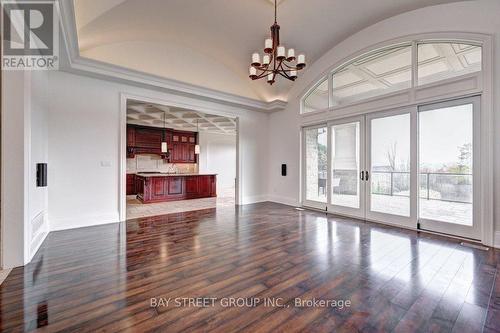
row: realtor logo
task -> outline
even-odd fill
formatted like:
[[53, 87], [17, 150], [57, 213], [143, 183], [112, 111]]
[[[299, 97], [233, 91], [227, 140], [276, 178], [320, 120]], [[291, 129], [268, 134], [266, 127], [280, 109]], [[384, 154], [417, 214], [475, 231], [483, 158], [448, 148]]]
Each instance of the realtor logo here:
[[57, 3], [53, 1], [27, 1], [20, 0], [16, 1], [2, 1], [2, 17], [3, 21], [2, 28], [2, 70], [45, 70], [58, 69], [59, 16], [57, 8]]

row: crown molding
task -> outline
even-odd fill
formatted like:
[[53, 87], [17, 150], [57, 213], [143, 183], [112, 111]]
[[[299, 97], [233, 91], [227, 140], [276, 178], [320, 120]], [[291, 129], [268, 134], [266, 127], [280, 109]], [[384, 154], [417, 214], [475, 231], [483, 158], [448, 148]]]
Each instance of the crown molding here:
[[76, 27], [74, 6], [72, 0], [59, 0], [59, 6], [61, 14], [61, 29], [68, 56], [68, 61], [67, 68], [62, 68], [62, 70], [78, 74], [84, 75], [131, 84], [138, 85], [148, 88], [160, 88], [168, 91], [174, 93], [239, 107], [251, 110], [270, 113], [282, 110], [286, 107], [287, 102], [282, 100], [275, 100], [268, 102], [241, 96], [195, 85], [150, 74], [103, 62], [82, 57], [79, 52], [78, 37]]

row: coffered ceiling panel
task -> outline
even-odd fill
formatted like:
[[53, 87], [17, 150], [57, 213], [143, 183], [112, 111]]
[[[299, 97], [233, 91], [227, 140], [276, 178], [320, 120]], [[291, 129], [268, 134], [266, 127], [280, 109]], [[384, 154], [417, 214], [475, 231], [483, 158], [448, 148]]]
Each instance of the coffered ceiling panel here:
[[[151, 74], [242, 96], [268, 101], [276, 99], [286, 100], [288, 91], [293, 83], [286, 80], [279, 80], [272, 87], [262, 81], [252, 81], [247, 77], [251, 53], [262, 49], [264, 40], [269, 34], [269, 28], [273, 21], [273, 2], [268, 0], [74, 0], [80, 54], [84, 57], [102, 61]], [[455, 0], [281, 0], [278, 7], [278, 22], [281, 26], [281, 38], [284, 45], [306, 53], [309, 65], [342, 40], [362, 29], [379, 21], [403, 12], [431, 5], [450, 2]]]
[[236, 121], [234, 118], [210, 114], [207, 114], [191, 110], [161, 105], [139, 101], [130, 100], [127, 104], [127, 123], [131, 124], [158, 127], [166, 127], [181, 130], [207, 132], [212, 133], [232, 135], [236, 135]]

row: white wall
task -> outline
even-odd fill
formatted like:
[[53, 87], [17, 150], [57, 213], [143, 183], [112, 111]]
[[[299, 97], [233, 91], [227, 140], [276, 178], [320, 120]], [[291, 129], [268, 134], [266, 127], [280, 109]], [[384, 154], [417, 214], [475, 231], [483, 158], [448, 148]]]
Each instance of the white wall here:
[[28, 249], [30, 260], [36, 252], [49, 232], [48, 209], [48, 187], [37, 187], [36, 183], [37, 179], [37, 163], [48, 163], [48, 72], [44, 71], [33, 71], [31, 77], [31, 98], [30, 143], [31, 149], [29, 159], [29, 225], [26, 234], [29, 241], [29, 249]]
[[95, 79], [58, 71], [49, 73], [50, 100], [49, 123], [49, 216], [51, 231], [119, 221], [119, 198], [120, 162], [119, 158], [120, 106], [121, 93], [164, 101], [169, 104], [188, 105], [200, 111], [210, 113], [223, 112], [228, 115], [239, 117], [242, 182], [241, 191], [243, 204], [267, 199], [267, 155], [268, 114], [240, 109], [202, 100]]
[[3, 81], [2, 88], [2, 158], [1, 197], [2, 241], [2, 261], [3, 269], [23, 265], [25, 260], [24, 234], [27, 217], [27, 192], [25, 179], [27, 174], [26, 170], [28, 157], [27, 141], [25, 128], [28, 124], [29, 112], [26, 101], [30, 87], [29, 83], [30, 79], [29, 73], [18, 71], [3, 71], [2, 76]]
[[[500, 53], [499, 49], [500, 41], [500, 1], [492, 0], [479, 0], [428, 7], [399, 15], [380, 22], [365, 29], [346, 39], [328, 52], [308, 68], [290, 91], [286, 110], [271, 114], [270, 118], [269, 151], [269, 196], [271, 200], [291, 204], [299, 204], [299, 162], [300, 147], [299, 128], [303, 120], [299, 113], [299, 103], [301, 97], [309, 87], [320, 79], [332, 66], [345, 60], [352, 55], [372, 46], [389, 40], [414, 34], [440, 32], [464, 32], [490, 34], [493, 38], [494, 50], [493, 63], [494, 73], [494, 128], [496, 129], [494, 142], [494, 170], [500, 170], [500, 117], [498, 108], [500, 107], [500, 94], [498, 90], [500, 86]], [[500, 231], [500, 175], [495, 171], [494, 190], [494, 215], [497, 222], [496, 228]], [[280, 175], [280, 163], [288, 163], [288, 176], [284, 177]]]
[[223, 134], [200, 132], [199, 137], [200, 152], [199, 157], [199, 173], [217, 173], [217, 189], [234, 187], [236, 175], [236, 136]]
[[2, 262], [3, 268], [10, 268], [23, 265], [29, 262], [47, 234], [48, 226], [48, 220], [42, 219], [34, 232], [33, 225], [37, 216], [46, 216], [47, 206], [47, 189], [36, 188], [36, 163], [47, 161], [47, 73], [43, 71], [4, 71], [2, 89], [2, 163], [1, 186], [2, 250]]

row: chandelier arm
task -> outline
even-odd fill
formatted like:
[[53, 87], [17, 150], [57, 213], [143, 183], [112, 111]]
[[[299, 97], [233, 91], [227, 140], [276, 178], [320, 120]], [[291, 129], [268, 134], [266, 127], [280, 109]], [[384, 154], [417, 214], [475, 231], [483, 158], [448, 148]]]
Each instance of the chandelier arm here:
[[283, 65], [287, 67], [289, 67], [286, 63], [282, 62], [282, 64], [280, 66], [281, 71], [286, 74], [286, 72], [288, 72], [292, 70], [294, 69], [285, 69], [283, 66]]
[[255, 80], [260, 79], [265, 77], [268, 75], [264, 72], [260, 74], [254, 78], [252, 79]]
[[278, 60], [278, 64], [277, 69], [284, 69], [282, 67], [284, 60], [285, 59], [280, 59], [282, 60]]
[[287, 70], [291, 71], [289, 70], [296, 70], [298, 71], [303, 69], [304, 68], [300, 68], [300, 69], [295, 66], [291, 66], [285, 63], [284, 62], [284, 66], [288, 69]]
[[285, 74], [285, 72], [278, 72], [278, 74], [285, 78], [289, 80], [293, 81], [295, 80]]
[[284, 69], [282, 65], [282, 63], [280, 67], [281, 70], [279, 72], [280, 75], [288, 79], [293, 81], [293, 79], [288, 75], [287, 70]]
[[255, 68], [262, 71], [266, 71], [269, 70], [269, 64], [265, 65], [262, 65], [258, 67]]

